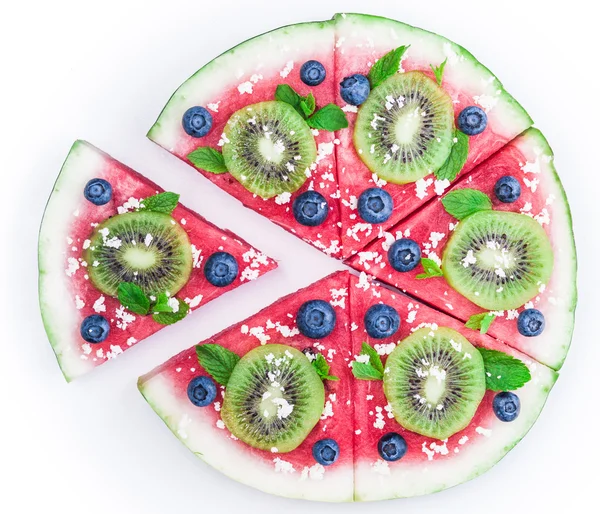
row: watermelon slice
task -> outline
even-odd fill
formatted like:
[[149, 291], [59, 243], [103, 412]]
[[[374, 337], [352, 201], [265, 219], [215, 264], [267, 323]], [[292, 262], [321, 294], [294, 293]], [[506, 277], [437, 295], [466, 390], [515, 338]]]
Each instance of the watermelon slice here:
[[[195, 407], [187, 397], [187, 387], [192, 378], [207, 374], [199, 364], [194, 347], [183, 352], [139, 379], [139, 388], [146, 399], [175, 435], [192, 451], [206, 462], [235, 480], [273, 494], [322, 501], [349, 501], [353, 499], [353, 446], [351, 389], [352, 379], [348, 364], [351, 357], [351, 342], [348, 336], [350, 302], [348, 296], [349, 272], [338, 272], [278, 301], [257, 314], [211, 338], [203, 343], [218, 343], [241, 356], [257, 346], [276, 343], [292, 346], [300, 350], [310, 347], [324, 355], [331, 367], [330, 374], [339, 377], [340, 381], [325, 381], [326, 404], [321, 419], [306, 440], [292, 452], [278, 454], [252, 448], [233, 438], [224, 425], [219, 412], [222, 405], [218, 394], [216, 403], [206, 407]], [[303, 303], [315, 299], [326, 300], [334, 307], [337, 319], [334, 331], [328, 336], [318, 340], [312, 340], [300, 334], [295, 322], [296, 313]], [[340, 446], [339, 458], [334, 464], [325, 467], [315, 461], [312, 455], [313, 443], [324, 438], [334, 438]], [[221, 395], [227, 393], [221, 387]]]
[[[65, 378], [70, 381], [118, 355], [165, 326], [155, 322], [151, 316], [138, 316], [124, 309], [117, 299], [101, 293], [89, 281], [86, 262], [82, 258], [83, 251], [89, 244], [89, 237], [95, 226], [113, 215], [135, 209], [140, 200], [163, 191], [155, 184], [86, 142], [78, 140], [73, 146], [63, 166], [47, 205], [41, 227], [39, 241], [39, 280], [40, 304], [45, 328]], [[193, 310], [250, 280], [255, 279], [276, 267], [275, 262], [230, 232], [219, 229], [194, 212], [179, 204], [172, 214], [187, 233], [191, 242], [194, 265], [190, 279], [178, 294]], [[234, 256], [239, 264], [239, 275], [233, 283], [225, 287], [215, 287], [206, 280], [202, 271], [202, 261], [217, 251], [225, 251]], [[101, 314], [111, 321], [109, 335], [102, 343], [90, 344], [83, 340], [80, 334], [80, 326], [83, 319], [92, 314]], [[105, 179], [113, 186], [112, 200], [101, 206], [94, 205], [83, 196], [84, 186], [93, 178]]]
[[[493, 412], [492, 403], [495, 393], [487, 391], [473, 419], [468, 427], [444, 441], [439, 441], [407, 431], [396, 422], [384, 394], [381, 381], [354, 380], [353, 389], [354, 418], [355, 500], [364, 501], [414, 496], [437, 492], [474, 478], [488, 470], [522, 439], [537, 419], [549, 393], [558, 376], [556, 372], [534, 361], [522, 353], [511, 350], [493, 338], [465, 328], [460, 322], [400, 293], [379, 286], [362, 273], [359, 279], [352, 277], [350, 286], [352, 337], [355, 356], [360, 354], [362, 342], [368, 342], [385, 359], [400, 341], [419, 328], [450, 327], [460, 332], [474, 345], [507, 353], [523, 361], [530, 369], [532, 380], [516, 391], [521, 403], [521, 411], [517, 419], [509, 423], [500, 421]], [[381, 303], [391, 306], [399, 313], [401, 321], [399, 330], [391, 337], [383, 339], [371, 339], [365, 329], [364, 317], [369, 307]], [[407, 444], [407, 452], [399, 461], [387, 462], [379, 456], [377, 446], [379, 439], [388, 432], [396, 432], [404, 438]]]
[[[233, 113], [250, 104], [273, 99], [278, 84], [287, 84], [303, 96], [313, 93], [318, 108], [334, 102], [337, 89], [335, 82], [333, 46], [334, 42], [334, 22], [298, 24], [282, 28], [248, 40], [211, 61], [180, 86], [169, 101], [148, 134], [149, 138], [179, 158], [191, 164], [188, 155], [198, 147], [209, 146], [219, 151], [223, 144], [222, 135], [225, 124]], [[199, 172], [247, 206], [331, 256], [340, 258], [341, 252], [337, 179], [334, 144], [338, 142], [333, 132], [315, 130], [318, 156], [304, 185], [293, 194], [283, 193], [266, 201], [247, 190], [228, 173], [216, 174], [200, 169]], [[323, 195], [329, 204], [329, 214], [321, 225], [314, 227], [298, 224], [291, 209], [296, 197], [309, 189], [313, 189]], [[190, 137], [182, 128], [182, 119], [185, 112], [193, 106], [202, 106], [208, 109], [213, 119], [212, 129], [207, 136], [199, 138]], [[326, 78], [320, 85], [309, 87], [300, 80], [301, 65], [310, 60], [318, 60], [326, 69]]]
[[[462, 171], [464, 175], [531, 125], [532, 121], [526, 112], [504, 89], [498, 79], [465, 49], [438, 35], [386, 18], [357, 14], [335, 15], [336, 39], [335, 83], [339, 84], [344, 78], [357, 73], [367, 75], [372, 65], [385, 54], [401, 45], [410, 45], [403, 58], [401, 66], [404, 71], [419, 70], [433, 77], [430, 65], [438, 66], [446, 59], [442, 87], [452, 98], [456, 116], [468, 105], [478, 105], [486, 111], [488, 118], [487, 128], [480, 134], [469, 138], [468, 159]], [[348, 115], [349, 128], [338, 132], [339, 144], [336, 152], [339, 186], [341, 194], [341, 211], [343, 256], [347, 258], [363, 248], [370, 241], [417, 209], [432, 198], [443, 193], [449, 184], [449, 180], [437, 180], [431, 175], [409, 184], [401, 185], [386, 183], [371, 172], [359, 157], [352, 141], [357, 108], [346, 104], [338, 94], [337, 102]], [[377, 225], [366, 223], [357, 215], [357, 199], [364, 190], [375, 186], [382, 187], [392, 196], [394, 203], [393, 213], [385, 223]]]
[[[536, 307], [545, 315], [546, 327], [538, 337], [525, 337], [518, 332], [516, 319], [521, 309], [493, 313], [497, 316], [489, 330], [489, 334], [556, 370], [562, 366], [570, 345], [577, 297], [576, 286], [576, 257], [570, 212], [566, 196], [554, 167], [552, 151], [544, 137], [537, 129], [530, 129], [475, 169], [467, 178], [463, 178], [453, 189], [472, 188], [486, 193], [492, 200], [494, 209], [524, 213], [535, 218], [545, 229], [551, 241], [555, 259], [553, 275], [549, 283], [540, 285], [540, 294], [524, 308]], [[390, 245], [396, 238], [409, 237], [419, 243], [423, 255], [439, 262], [446, 243], [458, 221], [447, 213], [440, 201], [434, 201], [408, 219], [402, 222], [347, 262], [353, 267], [365, 271], [402, 290], [465, 322], [472, 315], [482, 312], [480, 308], [452, 289], [442, 277], [420, 280], [414, 278], [423, 271], [420, 266], [409, 272], [395, 272], [388, 263], [386, 255]], [[520, 198], [514, 203], [502, 203], [494, 195], [494, 184], [504, 175], [513, 175], [522, 185]]]

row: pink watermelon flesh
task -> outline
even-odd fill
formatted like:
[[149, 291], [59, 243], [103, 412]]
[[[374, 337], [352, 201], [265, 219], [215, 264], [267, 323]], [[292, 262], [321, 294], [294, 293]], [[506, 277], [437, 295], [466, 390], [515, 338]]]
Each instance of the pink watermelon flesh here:
[[[359, 279], [353, 276], [350, 282], [352, 337], [355, 356], [360, 354], [362, 343], [366, 342], [376, 349], [384, 360], [400, 341], [421, 327], [449, 327], [461, 333], [474, 345], [505, 352], [523, 361], [530, 369], [532, 380], [516, 392], [521, 402], [520, 416], [511, 423], [502, 422], [493, 414], [492, 403], [495, 393], [488, 390], [468, 428], [443, 441], [434, 440], [406, 430], [396, 422], [384, 394], [382, 381], [354, 380], [352, 388], [353, 393], [355, 437], [354, 441], [355, 499], [363, 501], [420, 495], [435, 492], [469, 480], [485, 472], [504, 456], [527, 432], [537, 418], [558, 375], [552, 370], [537, 363], [525, 355], [507, 347], [493, 338], [465, 328], [460, 322], [398, 292], [389, 290], [370, 281], [364, 273]], [[381, 303], [386, 304], [396, 309], [401, 319], [400, 327], [397, 333], [387, 339], [371, 339], [365, 331], [364, 316], [369, 307]], [[408, 450], [404, 457], [396, 462], [386, 462], [378, 455], [377, 444], [380, 438], [390, 432], [397, 432], [407, 441]]]
[[[272, 494], [323, 501], [347, 501], [353, 499], [353, 445], [350, 359], [351, 355], [351, 342], [348, 336], [350, 302], [348, 296], [349, 272], [338, 272], [308, 287], [281, 299], [257, 314], [203, 342], [222, 345], [241, 356], [261, 344], [285, 344], [301, 350], [309, 346], [323, 355], [331, 366], [330, 374], [339, 377], [340, 381], [325, 381], [326, 404], [321, 419], [304, 442], [292, 452], [278, 454], [255, 449], [235, 439], [225, 427], [220, 417], [221, 398], [212, 405], [207, 407], [195, 407], [187, 398], [187, 385], [193, 377], [207, 374], [198, 362], [194, 348], [186, 350], [141, 378], [138, 386], [147, 400], [178, 438], [195, 453], [208, 463], [234, 479]], [[332, 334], [320, 340], [312, 340], [299, 333], [295, 321], [296, 313], [303, 302], [320, 299], [330, 302], [336, 313], [336, 325]], [[334, 438], [340, 446], [340, 456], [334, 464], [325, 467], [317, 463], [312, 455], [313, 443], [324, 438]], [[225, 388], [221, 387], [221, 397], [226, 394]]]
[[[90, 283], [86, 268], [92, 264], [83, 262], [82, 253], [95, 226], [109, 217], [135, 208], [140, 200], [163, 191], [160, 187], [86, 142], [79, 141], [74, 144], [64, 165], [47, 207], [40, 233], [39, 249], [40, 269], [40, 301], [46, 330], [66, 379], [71, 380], [114, 358], [138, 342], [166, 326], [154, 322], [151, 316], [135, 315], [123, 308], [117, 299], [103, 294]], [[276, 263], [230, 232], [219, 229], [191, 210], [179, 204], [172, 214], [188, 234], [194, 257], [194, 266], [190, 279], [177, 296], [187, 302], [192, 310], [251, 280], [275, 268]], [[239, 263], [239, 276], [231, 285], [221, 288], [212, 285], [203, 277], [202, 262], [216, 251], [230, 252]], [[81, 320], [97, 312], [110, 320], [110, 334], [105, 341], [95, 344], [86, 343], [79, 334]], [[94, 205], [83, 197], [84, 186], [91, 178], [103, 178], [113, 185], [113, 195], [110, 202], [102, 206]]]
[[[334, 60], [332, 49], [334, 38], [333, 25], [329, 23], [313, 23], [283, 28], [253, 39], [231, 50], [208, 64], [178, 90], [165, 108], [156, 124], [149, 132], [148, 137], [190, 165], [187, 155], [200, 146], [210, 146], [220, 151], [222, 144], [221, 137], [225, 124], [233, 113], [250, 104], [274, 99], [275, 91], [279, 84], [287, 84], [303, 96], [314, 93], [317, 109], [335, 101]], [[200, 173], [247, 206], [331, 256], [339, 258], [341, 254], [337, 177], [334, 144], [338, 142], [333, 132], [314, 130], [318, 152], [317, 160], [311, 169], [310, 176], [302, 187], [293, 194], [285, 193], [267, 200], [260, 198], [247, 190], [229, 174], [215, 174], [199, 169]], [[325, 197], [329, 205], [329, 215], [317, 228], [300, 225], [293, 216], [292, 207], [295, 197], [309, 189], [314, 189]], [[186, 109], [201, 104], [209, 109], [213, 118], [213, 127], [207, 136], [200, 138], [191, 137], [183, 130], [181, 121]], [[300, 80], [300, 69], [303, 63], [312, 59], [318, 60], [326, 68], [326, 80], [318, 86], [309, 87]], [[208, 77], [204, 85], [204, 73]]]
[[[473, 188], [484, 192], [492, 199], [493, 209], [523, 213], [535, 218], [545, 229], [551, 241], [555, 260], [552, 278], [548, 284], [540, 284], [540, 294], [521, 309], [494, 313], [498, 316], [489, 329], [491, 335], [554, 369], [560, 369], [570, 345], [576, 300], [576, 264], [570, 214], [563, 190], [554, 168], [552, 152], [542, 134], [535, 129], [530, 129], [482, 164], [452, 188]], [[421, 266], [410, 272], [395, 272], [387, 262], [387, 251], [395, 239], [408, 236], [421, 246], [422, 254], [439, 262], [445, 245], [458, 221], [446, 212], [441, 202], [436, 200], [392, 229], [351, 259], [348, 264], [398, 288], [465, 322], [470, 316], [483, 310], [452, 289], [442, 277], [417, 281], [416, 275], [423, 272]], [[542, 334], [536, 337], [523, 337], [517, 330], [518, 312], [533, 306], [545, 314], [546, 326]], [[494, 184], [504, 175], [512, 175], [520, 181], [522, 188], [521, 197], [515, 203], [501, 203], [494, 195]]]
[[[468, 105], [480, 105], [488, 114], [488, 126], [481, 134], [469, 138], [469, 154], [461, 175], [466, 175], [477, 165], [531, 125], [531, 120], [519, 105], [505, 91], [497, 79], [465, 50], [442, 37], [389, 19], [370, 16], [349, 14], [336, 16], [336, 83], [356, 73], [367, 75], [371, 66], [386, 53], [402, 45], [411, 45], [404, 55], [401, 66], [404, 71], [419, 70], [432, 77], [431, 64], [437, 66], [447, 58], [442, 86], [452, 99], [456, 116]], [[337, 133], [340, 143], [336, 150], [341, 206], [343, 257], [347, 258], [362, 249], [371, 241], [437, 195], [441, 195], [450, 183], [446, 180], [438, 180], [430, 175], [413, 183], [398, 185], [383, 181], [370, 171], [360, 158], [354, 146], [353, 137], [357, 108], [346, 104], [338, 93], [335, 100], [347, 113], [350, 127]], [[363, 221], [358, 214], [356, 201], [362, 192], [374, 186], [382, 187], [392, 196], [394, 203], [393, 213], [387, 221], [378, 225], [372, 225]]]

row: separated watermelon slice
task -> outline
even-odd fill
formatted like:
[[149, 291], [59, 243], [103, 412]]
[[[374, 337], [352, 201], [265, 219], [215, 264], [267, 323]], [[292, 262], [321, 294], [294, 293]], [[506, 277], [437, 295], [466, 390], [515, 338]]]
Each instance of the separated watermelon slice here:
[[[251, 39], [226, 52], [203, 67], [179, 87], [167, 104], [148, 134], [149, 138], [184, 161], [196, 166], [200, 173], [244, 204], [333, 257], [341, 257], [340, 225], [334, 144], [338, 143], [335, 133], [324, 130], [310, 129], [288, 105], [271, 106], [268, 110], [255, 105], [274, 100], [278, 85], [286, 85], [303, 97], [313, 94], [318, 109], [334, 102], [337, 89], [335, 81], [333, 46], [335, 26], [333, 22], [300, 24], [284, 27]], [[258, 131], [246, 136], [250, 138], [242, 144], [247, 148], [259, 148], [249, 159], [257, 162], [248, 164], [246, 157], [240, 157], [248, 166], [230, 174], [223, 168], [193, 156], [208, 147], [228, 155], [227, 148], [233, 128], [226, 124], [235, 113], [239, 128], [248, 127]], [[317, 216], [316, 225], [300, 224], [295, 217], [293, 207], [297, 198], [310, 190], [322, 195], [317, 203], [311, 202], [307, 209], [322, 210], [324, 218]], [[183, 127], [183, 120], [188, 110], [195, 107], [204, 108], [199, 112], [210, 115], [212, 127], [204, 137], [189, 129], [195, 135], [189, 135]], [[307, 61], [318, 61], [325, 76], [317, 77], [318, 85], [309, 86], [301, 80], [301, 68]], [[287, 169], [272, 169], [268, 162], [279, 162], [284, 156]], [[287, 154], [295, 148], [294, 155]], [[254, 106], [250, 113], [247, 106]]]
[[[476, 106], [487, 114], [487, 127], [479, 134], [468, 137], [468, 156], [462, 171], [463, 176], [531, 125], [532, 121], [526, 112], [505, 90], [499, 80], [464, 48], [436, 34], [389, 19], [361, 14], [342, 14], [335, 16], [336, 44], [335, 72], [336, 84], [355, 74], [367, 75], [374, 64], [387, 53], [402, 46], [407, 47], [401, 62], [401, 71], [406, 72], [417, 70], [433, 78], [432, 66], [437, 67], [445, 63], [440, 87], [450, 96], [456, 118], [466, 106]], [[341, 207], [343, 257], [347, 258], [363, 248], [369, 242], [437, 195], [442, 195], [451, 182], [447, 179], [438, 180], [432, 173], [410, 183], [399, 185], [385, 181], [370, 170], [360, 157], [359, 151], [365, 155], [378, 152], [373, 145], [362, 143], [357, 147], [355, 129], [358, 112], [367, 108], [365, 103], [359, 107], [347, 104], [338, 93], [336, 100], [348, 116], [349, 128], [338, 132], [340, 144], [337, 148], [338, 179], [341, 196]], [[358, 215], [357, 200], [364, 191], [374, 187], [381, 187], [390, 195], [393, 202], [393, 210], [386, 222], [370, 223]], [[374, 133], [384, 129], [380, 120], [378, 127], [373, 129]], [[390, 111], [397, 99], [387, 105]], [[376, 119], [370, 123], [379, 123]]]
[[[221, 415], [228, 392], [226, 387], [218, 387], [216, 399], [205, 406], [198, 406], [191, 401], [188, 390], [192, 381], [210, 375], [199, 363], [195, 347], [186, 350], [139, 379], [139, 389], [152, 407], [170, 429], [189, 449], [206, 462], [233, 479], [269, 493], [288, 497], [325, 501], [351, 501], [353, 497], [353, 433], [352, 380], [349, 365], [352, 353], [349, 331], [350, 319], [349, 272], [338, 272], [276, 302], [255, 315], [199, 344], [217, 344], [242, 357], [255, 348], [282, 345], [290, 346], [313, 358], [318, 355], [330, 366], [329, 374], [340, 380], [324, 380], [325, 397], [322, 413], [318, 422], [300, 446], [289, 452], [256, 449], [237, 439], [226, 427]], [[308, 337], [300, 332], [296, 319], [303, 303], [320, 299], [331, 306], [335, 314], [335, 323], [332, 332], [318, 339]], [[314, 444], [324, 439], [334, 439], [338, 446], [338, 457], [334, 463], [326, 466], [316, 461], [313, 452]], [[207, 391], [202, 390], [204, 399]]]
[[[475, 346], [505, 352], [526, 364], [530, 371], [532, 379], [514, 392], [520, 401], [520, 414], [510, 422], [500, 420], [493, 407], [495, 392], [488, 390], [467, 427], [444, 440], [438, 440], [409, 431], [396, 422], [381, 381], [354, 380], [352, 388], [353, 393], [355, 437], [354, 441], [355, 501], [366, 501], [415, 496], [437, 492], [470, 480], [485, 472], [506, 455], [526, 434], [537, 419], [558, 376], [556, 372], [515, 350], [511, 350], [493, 338], [465, 328], [460, 322], [398, 292], [379, 286], [362, 273], [359, 279], [352, 275], [350, 288], [352, 333], [355, 359], [359, 359], [363, 343], [370, 344], [382, 358], [384, 367], [389, 354], [397, 347], [405, 344], [406, 338], [417, 331], [435, 334], [449, 328], [457, 331]], [[365, 316], [371, 307], [387, 305], [396, 311], [400, 319], [399, 328], [391, 336], [374, 339], [367, 331]], [[382, 438], [390, 440], [390, 434], [400, 435], [403, 454], [399, 457], [384, 451], [380, 454]], [[434, 372], [424, 360], [421, 372]]]
[[[537, 129], [529, 129], [475, 169], [470, 175], [459, 182], [450, 190], [474, 189], [482, 192], [491, 198], [493, 210], [525, 214], [540, 223], [550, 240], [554, 257], [554, 268], [549, 282], [536, 284], [539, 293], [522, 307], [492, 312], [495, 318], [489, 328], [489, 334], [554, 369], [558, 369], [562, 366], [571, 342], [577, 294], [576, 287], [576, 257], [570, 212], [567, 200], [554, 166], [552, 151], [543, 135]], [[454, 290], [442, 276], [419, 281], [416, 277], [424, 271], [420, 265], [408, 272], [394, 271], [388, 260], [388, 250], [396, 239], [409, 238], [417, 242], [424, 257], [430, 258], [440, 264], [444, 250], [455, 229], [462, 223], [448, 213], [441, 201], [435, 201], [392, 229], [349, 261], [350, 265], [396, 287], [465, 322], [472, 316], [486, 311]], [[545, 319], [545, 327], [539, 336], [526, 336], [518, 331], [518, 315], [531, 307], [541, 311]], [[515, 201], [508, 203], [500, 201], [495, 192], [496, 183], [504, 176], [513, 176], [520, 184], [520, 195]]]
[[[168, 220], [161, 229], [166, 235], [172, 226], [181, 241], [181, 251], [191, 271], [187, 280], [179, 285], [177, 296], [183, 303], [181, 311], [193, 310], [227, 292], [275, 268], [275, 262], [230, 232], [217, 228], [193, 211], [178, 203], [171, 215], [147, 213], [132, 214], [140, 207], [140, 202], [163, 191], [157, 185], [84, 141], [76, 141], [63, 166], [48, 202], [40, 230], [39, 245], [39, 280], [40, 304], [45, 328], [65, 378], [70, 381], [118, 355], [174, 320], [156, 322], [151, 315], [138, 315], [123, 307], [117, 298], [96, 288], [89, 277], [100, 269], [96, 261], [86, 262], [89, 251], [95, 249], [92, 236], [99, 224], [114, 223], [118, 215], [159, 218]], [[205, 277], [206, 262], [212, 255], [226, 253], [237, 261], [238, 273], [227, 285], [214, 286]], [[81, 334], [84, 321], [91, 316], [102, 323], [102, 341], [93, 342], [84, 340]], [[95, 193], [108, 194], [95, 205], [83, 195], [86, 185], [94, 179], [102, 180]], [[147, 248], [158, 245], [160, 238], [146, 235], [137, 243]], [[106, 232], [104, 247], [123, 244]], [[104, 183], [110, 184], [111, 194], [102, 189]]]

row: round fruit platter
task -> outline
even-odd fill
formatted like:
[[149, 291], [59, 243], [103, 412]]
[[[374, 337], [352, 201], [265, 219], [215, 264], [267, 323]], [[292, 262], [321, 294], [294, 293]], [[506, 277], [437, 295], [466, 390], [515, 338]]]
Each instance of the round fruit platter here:
[[[147, 137], [248, 207], [348, 267], [286, 297], [163, 363], [137, 380], [141, 394], [178, 439], [203, 461], [236, 480], [272, 494], [321, 501], [369, 501], [429, 494], [463, 483], [487, 471], [523, 438], [540, 414], [570, 347], [576, 302], [576, 258], [569, 205], [553, 163], [552, 149], [525, 111], [504, 89], [500, 81], [465, 49], [441, 36], [389, 19], [359, 14], [338, 14], [328, 21], [289, 25], [248, 40], [206, 64], [176, 90], [149, 131]], [[46, 331], [66, 380], [71, 381], [116, 357], [158, 331], [183, 320], [205, 304], [277, 269], [277, 262], [229, 230], [223, 230], [179, 202], [179, 193], [168, 191], [83, 140], [75, 142], [63, 166], [45, 211], [39, 238], [40, 305]]]

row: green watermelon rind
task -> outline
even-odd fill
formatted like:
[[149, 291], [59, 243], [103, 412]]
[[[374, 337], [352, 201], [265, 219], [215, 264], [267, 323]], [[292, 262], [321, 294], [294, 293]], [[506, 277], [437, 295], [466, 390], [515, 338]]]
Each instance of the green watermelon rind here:
[[[64, 243], [68, 235], [69, 221], [77, 207], [73, 202], [74, 198], [79, 199], [87, 181], [102, 174], [103, 164], [102, 154], [95, 150], [87, 142], [78, 140], [72, 146], [61, 168], [46, 206], [39, 232], [38, 257], [39, 275], [38, 279], [39, 303], [44, 326], [58, 363], [65, 379], [69, 382], [88, 371], [93, 367], [89, 362], [70, 352], [74, 348], [66, 334], [73, 332], [73, 326], [78, 323], [76, 315], [70, 324], [70, 313], [76, 314], [71, 295], [67, 289], [64, 274]], [[62, 229], [65, 234], [58, 234]], [[72, 309], [66, 309], [67, 304]]]
[[[189, 96], [202, 95], [197, 101], [201, 105], [211, 100], [213, 95], [205, 92], [211, 90], [204, 85], [214, 82], [213, 71], [228, 70], [235, 66], [241, 66], [248, 67], [248, 62], [255, 60], [263, 43], [268, 46], [270, 38], [278, 38], [286, 35], [286, 43], [290, 43], [293, 38], [297, 38], [299, 44], [314, 40], [316, 33], [332, 28], [333, 20], [328, 21], [309, 22], [287, 25], [250, 38], [224, 52], [206, 64], [180, 85], [167, 102], [156, 121], [147, 134], [148, 138], [169, 151], [172, 151], [177, 142], [173, 140], [174, 132], [168, 133], [176, 126], [179, 131], [183, 114], [190, 106]], [[213, 92], [218, 93], [222, 88], [222, 82], [217, 81], [218, 85]], [[231, 79], [228, 83], [233, 84], [235, 80]]]
[[[355, 21], [364, 25], [375, 24], [389, 25], [391, 30], [400, 27], [416, 34], [435, 39], [441, 46], [448, 44], [453, 53], [459, 58], [463, 58], [472, 66], [472, 70], [482, 77], [494, 77], [493, 89], [499, 91], [498, 98], [498, 103], [493, 110], [497, 110], [500, 105], [506, 110], [507, 119], [503, 120], [508, 126], [513, 125], [521, 127], [517, 132], [520, 132], [533, 124], [531, 117], [515, 98], [507, 92], [499, 79], [471, 53], [463, 47], [443, 36], [399, 21], [384, 17], [372, 15], [355, 13], [335, 14], [333, 20], [337, 23], [347, 23]], [[410, 47], [405, 54], [406, 58], [410, 58], [411, 50]], [[397, 45], [407, 44], [399, 39]], [[445, 74], [451, 69], [447, 66]], [[442, 54], [439, 62], [444, 59]], [[430, 62], [435, 65], [439, 63]]]
[[[524, 144], [520, 147], [519, 142], [529, 143], [533, 141], [536, 147], [551, 158], [550, 162], [544, 163], [545, 168], [545, 177], [550, 179], [555, 188], [555, 192], [561, 195], [555, 199], [564, 209], [564, 221], [563, 232], [559, 234], [552, 232], [551, 238], [565, 255], [564, 259], [559, 263], [559, 257], [555, 253], [555, 265], [553, 273], [558, 274], [561, 280], [572, 286], [569, 292], [571, 297], [565, 300], [563, 306], [565, 310], [561, 313], [569, 317], [565, 322], [563, 329], [564, 343], [562, 347], [562, 352], [558, 353], [554, 359], [545, 358], [544, 363], [556, 370], [560, 370], [567, 356], [572, 341], [575, 319], [575, 313], [578, 299], [577, 284], [577, 255], [574, 234], [572, 215], [566, 193], [554, 164], [554, 154], [551, 147], [542, 132], [536, 128], [531, 128], [523, 133], [516, 145], [521, 151], [525, 152], [527, 148]], [[556, 216], [552, 222], [556, 226]]]

